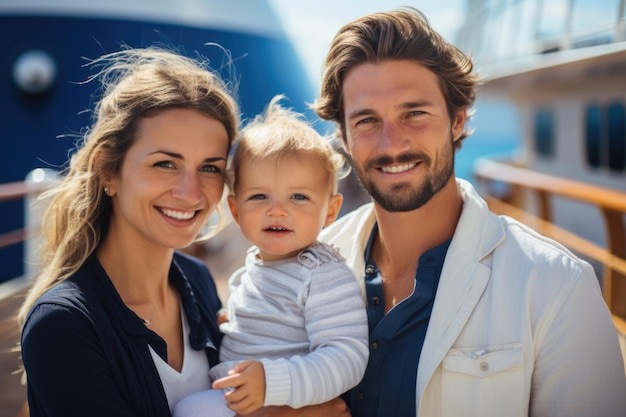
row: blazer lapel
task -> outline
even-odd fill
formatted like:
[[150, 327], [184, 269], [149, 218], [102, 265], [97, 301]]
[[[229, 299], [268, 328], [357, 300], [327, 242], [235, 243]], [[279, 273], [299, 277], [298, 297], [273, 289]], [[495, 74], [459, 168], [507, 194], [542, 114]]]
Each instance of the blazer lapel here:
[[[487, 285], [491, 274], [491, 269], [479, 262], [462, 269], [461, 264], [448, 268], [444, 266], [432, 313], [419, 362], [417, 384], [418, 394], [422, 392], [430, 378], [445, 356], [461, 332]], [[446, 280], [455, 282], [442, 285]]]
[[417, 384], [417, 402], [418, 410], [421, 396], [433, 374], [463, 329], [489, 282], [491, 274], [491, 253], [504, 238], [504, 231], [499, 218], [488, 211], [486, 204], [468, 184], [457, 180], [464, 202], [464, 208], [445, 260], [418, 367]]

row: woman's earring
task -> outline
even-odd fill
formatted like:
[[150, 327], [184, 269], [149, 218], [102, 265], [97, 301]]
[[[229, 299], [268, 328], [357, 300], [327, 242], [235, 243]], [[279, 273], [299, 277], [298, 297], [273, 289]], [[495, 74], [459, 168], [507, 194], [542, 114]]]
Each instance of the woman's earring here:
[[105, 194], [108, 196], [110, 196], [109, 191], [109, 190], [108, 186], [105, 186], [104, 189]]

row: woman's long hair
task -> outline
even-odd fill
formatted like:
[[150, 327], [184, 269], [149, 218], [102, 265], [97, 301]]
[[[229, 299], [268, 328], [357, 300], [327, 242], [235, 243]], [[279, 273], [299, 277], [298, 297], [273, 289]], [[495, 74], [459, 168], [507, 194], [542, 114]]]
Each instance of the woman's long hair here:
[[99, 79], [102, 95], [95, 108], [93, 125], [84, 136], [58, 185], [42, 196], [50, 201], [43, 219], [44, 242], [41, 252], [42, 267], [18, 314], [18, 321], [22, 324], [33, 305], [43, 293], [66, 279], [79, 269], [100, 244], [107, 232], [112, 210], [111, 199], [103, 192], [106, 181], [118, 176], [127, 152], [135, 140], [138, 123], [141, 118], [171, 108], [194, 109], [223, 123], [229, 137], [229, 150], [238, 133], [239, 123], [239, 109], [229, 90], [230, 86], [209, 69], [206, 62], [189, 58], [167, 50], [152, 47], [141, 49], [128, 49], [101, 57], [89, 64], [100, 70], [90, 80]]

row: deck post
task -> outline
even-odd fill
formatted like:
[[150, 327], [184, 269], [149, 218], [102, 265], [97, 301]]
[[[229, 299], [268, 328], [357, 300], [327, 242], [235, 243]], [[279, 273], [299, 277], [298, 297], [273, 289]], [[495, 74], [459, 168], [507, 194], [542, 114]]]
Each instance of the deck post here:
[[[40, 193], [28, 194], [25, 198], [24, 211], [25, 209], [24, 219], [26, 234], [24, 258], [24, 276], [29, 280], [34, 277], [39, 268], [39, 247], [41, 243], [41, 235], [40, 230], [42, 217], [46, 207], [43, 200], [40, 199]], [[59, 175], [55, 170], [38, 168], [28, 173], [24, 181], [28, 184], [36, 184], [38, 189], [48, 188], [58, 181]]]

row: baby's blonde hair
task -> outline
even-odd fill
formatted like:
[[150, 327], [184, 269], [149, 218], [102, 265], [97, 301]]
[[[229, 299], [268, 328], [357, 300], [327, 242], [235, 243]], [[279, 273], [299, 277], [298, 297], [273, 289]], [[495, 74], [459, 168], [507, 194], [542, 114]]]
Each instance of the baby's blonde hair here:
[[308, 123], [304, 120], [303, 115], [280, 105], [280, 101], [286, 97], [277, 94], [269, 103], [264, 113], [258, 115], [242, 129], [240, 136], [235, 146], [235, 151], [229, 165], [229, 181], [231, 192], [235, 192], [237, 188], [240, 169], [241, 165], [255, 159], [273, 159], [277, 161], [289, 156], [300, 155], [316, 158], [323, 162], [329, 177], [329, 182], [331, 193], [336, 194], [338, 180], [344, 178], [349, 172], [349, 167], [344, 156], [332, 147], [331, 138], [322, 136]]

